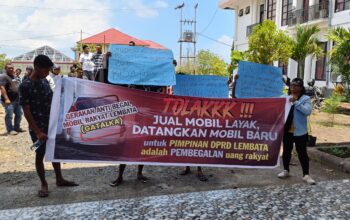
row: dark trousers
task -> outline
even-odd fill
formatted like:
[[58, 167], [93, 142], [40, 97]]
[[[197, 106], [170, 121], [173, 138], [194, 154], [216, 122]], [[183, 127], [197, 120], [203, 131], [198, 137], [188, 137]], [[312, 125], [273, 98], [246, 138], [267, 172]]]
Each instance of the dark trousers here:
[[303, 173], [303, 175], [308, 175], [309, 173], [309, 158], [307, 153], [307, 149], [308, 134], [306, 134], [302, 136], [295, 136], [291, 133], [285, 132], [283, 138], [283, 153], [282, 157], [283, 161], [284, 169], [289, 171], [289, 166], [291, 159], [291, 155], [293, 147], [293, 143], [295, 143], [297, 154], [302, 167]]

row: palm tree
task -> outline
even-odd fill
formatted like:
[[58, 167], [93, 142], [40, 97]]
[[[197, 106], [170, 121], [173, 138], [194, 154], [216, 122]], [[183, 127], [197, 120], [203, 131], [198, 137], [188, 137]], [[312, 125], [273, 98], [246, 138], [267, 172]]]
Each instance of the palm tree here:
[[329, 31], [328, 36], [327, 36], [329, 40], [334, 42], [335, 44], [329, 53], [330, 55], [330, 63], [332, 67], [332, 69], [337, 75], [341, 75], [345, 81], [347, 90], [347, 98], [350, 99], [350, 92], [349, 88], [350, 84], [350, 28], [348, 29], [342, 27], [338, 27]]
[[318, 57], [322, 56], [323, 52], [323, 50], [320, 46], [320, 42], [318, 40], [316, 35], [320, 32], [320, 28], [317, 26], [302, 26], [298, 25], [297, 28], [296, 32], [296, 36], [293, 40], [294, 47], [293, 48], [293, 52], [291, 58], [297, 62], [298, 64], [298, 77], [302, 78], [303, 80], [304, 76], [305, 60], [307, 56], [311, 55], [314, 57]]

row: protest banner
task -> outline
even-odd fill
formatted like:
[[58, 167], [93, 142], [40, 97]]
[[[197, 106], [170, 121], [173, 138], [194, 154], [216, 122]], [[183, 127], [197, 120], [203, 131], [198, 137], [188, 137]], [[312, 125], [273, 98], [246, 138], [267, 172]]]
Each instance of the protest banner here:
[[273, 66], [266, 65], [248, 62], [246, 61], [240, 61], [238, 67], [238, 79], [236, 85], [236, 98], [260, 98], [275, 97], [279, 97], [283, 94], [282, 92], [283, 88], [282, 73], [281, 69]]
[[156, 49], [144, 47], [134, 46], [115, 45], [111, 45], [110, 50], [112, 55], [109, 60], [108, 81], [114, 84], [126, 84], [143, 85], [166, 86], [170, 86], [175, 84], [175, 68], [173, 64], [173, 54], [171, 50], [161, 49]]
[[176, 74], [176, 84], [177, 85], [173, 86], [174, 95], [189, 96], [197, 97], [214, 98], [228, 98], [228, 94], [229, 94], [227, 82], [227, 77], [218, 76], [210, 75], [184, 75]]
[[285, 112], [285, 98], [241, 99], [221, 99], [178, 96], [149, 92], [84, 80], [71, 78], [63, 78], [57, 82], [57, 88], [54, 94], [50, 116], [49, 136], [46, 157], [48, 161], [73, 162], [100, 162], [134, 164], [189, 166], [244, 167], [267, 168], [272, 168], [278, 165], [278, 158], [283, 132]]

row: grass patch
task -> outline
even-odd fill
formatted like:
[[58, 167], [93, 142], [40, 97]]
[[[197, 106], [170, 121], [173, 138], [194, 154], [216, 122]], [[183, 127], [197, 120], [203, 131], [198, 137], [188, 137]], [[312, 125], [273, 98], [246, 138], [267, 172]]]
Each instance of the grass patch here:
[[[315, 121], [314, 123], [323, 127], [332, 127], [332, 126], [331, 122], [327, 121]], [[341, 123], [337, 122], [333, 122], [333, 127], [346, 127], [350, 126], [350, 124], [347, 122]], [[339, 118], [338, 120], [340, 120]]]
[[338, 147], [324, 148], [320, 148], [319, 150], [326, 153], [342, 158], [346, 158], [350, 157], [350, 146], [346, 146], [348, 147]]

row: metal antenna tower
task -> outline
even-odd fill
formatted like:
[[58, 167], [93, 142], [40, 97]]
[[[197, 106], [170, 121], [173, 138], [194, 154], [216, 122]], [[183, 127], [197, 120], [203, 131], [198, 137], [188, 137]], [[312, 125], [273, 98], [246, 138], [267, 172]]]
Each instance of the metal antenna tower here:
[[[182, 3], [175, 8], [175, 10], [180, 10], [180, 36], [178, 42], [180, 43], [180, 47], [179, 64], [181, 67], [184, 63], [185, 64], [189, 65], [191, 60], [193, 64], [194, 70], [193, 70], [195, 73], [196, 57], [196, 38], [197, 40], [196, 27], [197, 22], [196, 20], [197, 14], [198, 2], [194, 7], [194, 19], [183, 19], [183, 9], [185, 5], [186, 4]], [[190, 45], [194, 48], [193, 49], [191, 54], [188, 48], [184, 54], [183, 49], [184, 44], [186, 45]]]

